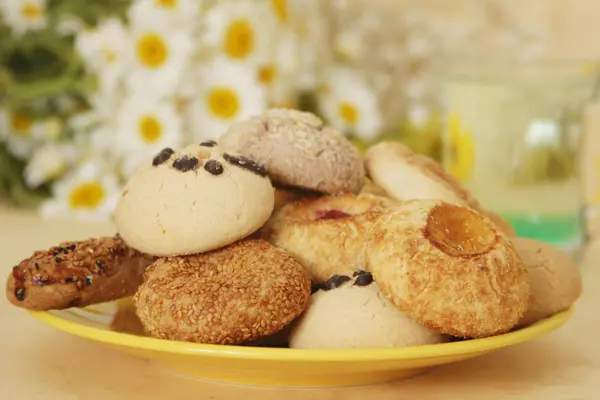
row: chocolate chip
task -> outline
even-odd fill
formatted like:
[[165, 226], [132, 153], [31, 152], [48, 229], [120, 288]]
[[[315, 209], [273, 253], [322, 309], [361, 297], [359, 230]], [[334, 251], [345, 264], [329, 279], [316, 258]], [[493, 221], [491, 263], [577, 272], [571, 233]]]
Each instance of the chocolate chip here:
[[55, 260], [56, 263], [61, 263], [62, 261], [63, 260], [59, 257], [56, 257]]
[[186, 172], [188, 171], [195, 170], [198, 166], [200, 161], [196, 158], [185, 155], [173, 161], [172, 167], [182, 172]]
[[330, 290], [336, 288], [340, 286], [346, 282], [350, 281], [352, 279], [348, 276], [344, 275], [338, 275], [336, 274], [329, 278], [325, 283], [322, 288], [324, 290]]
[[22, 287], [16, 287], [14, 291], [15, 296], [18, 301], [23, 301], [25, 297], [26, 293], [26, 289]]
[[369, 273], [368, 271], [362, 270], [358, 270], [353, 273], [353, 277], [358, 277], [356, 276], [363, 275]]
[[317, 283], [312, 282], [311, 285], [311, 295], [315, 293], [322, 288], [322, 285]]
[[258, 175], [263, 177], [267, 175], [267, 170], [265, 166], [255, 161], [245, 157], [241, 156], [233, 156], [227, 153], [223, 153], [223, 157], [227, 162], [231, 164], [247, 170]]
[[356, 279], [354, 283], [355, 286], [366, 286], [370, 285], [373, 281], [372, 273], [365, 271], [365, 273], [358, 274]]
[[152, 164], [153, 166], [157, 166], [162, 164], [171, 158], [171, 156], [175, 153], [173, 149], [166, 147], [161, 150], [153, 159]]
[[39, 270], [39, 264], [37, 263], [35, 263], [35, 268], [38, 272]]
[[205, 141], [201, 143], [200, 142], [200, 146], [209, 147], [214, 147], [218, 144], [213, 140], [208, 140], [210, 141]]
[[221, 163], [216, 160], [211, 159], [207, 161], [204, 165], [204, 169], [213, 175], [219, 175], [223, 173], [223, 167]]

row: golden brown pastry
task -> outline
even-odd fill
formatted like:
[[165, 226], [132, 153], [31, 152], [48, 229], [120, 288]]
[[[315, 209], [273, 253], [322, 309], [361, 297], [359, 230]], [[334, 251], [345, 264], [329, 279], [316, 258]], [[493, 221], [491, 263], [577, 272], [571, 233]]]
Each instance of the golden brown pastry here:
[[469, 208], [443, 202], [439, 200], [411, 200], [397, 204], [392, 211], [382, 213], [374, 225], [367, 242], [367, 266], [381, 289], [401, 310], [421, 324], [440, 333], [460, 337], [477, 338], [504, 333], [514, 327], [524, 314], [528, 303], [529, 287], [526, 270], [517, 252], [508, 238], [490, 219]]
[[137, 314], [148, 333], [156, 338], [212, 344], [238, 344], [258, 339], [279, 332], [304, 311], [311, 293], [311, 282], [303, 268], [290, 254], [259, 239], [245, 239], [223, 248], [202, 254], [159, 259], [149, 267], [145, 274], [145, 279], [134, 297]]
[[365, 164], [368, 175], [376, 185], [380, 187], [391, 197], [400, 201], [415, 199], [437, 199], [450, 203], [470, 207], [489, 217], [504, 233], [510, 236], [516, 236], [513, 228], [497, 214], [484, 209], [472, 194], [456, 179], [450, 174], [444, 170], [443, 166], [434, 160], [423, 155], [415, 153], [406, 146], [399, 143], [390, 141], [377, 143], [368, 149], [365, 156]]
[[386, 206], [396, 204], [395, 200], [364, 193], [359, 195], [349, 194], [322, 197], [317, 199], [307, 199], [288, 204], [276, 212], [263, 229], [262, 237], [295, 256], [307, 271], [314, 282], [322, 283], [335, 274], [351, 274], [365, 265], [363, 251], [366, 239], [366, 234], [376, 217], [376, 213], [384, 210]]
[[120, 237], [103, 237], [74, 242], [65, 242], [46, 250], [37, 252], [14, 267], [7, 281], [6, 290], [8, 300], [16, 306], [32, 310], [40, 310], [63, 309], [73, 307], [81, 307], [117, 299], [133, 295], [142, 281], [145, 268], [152, 262], [153, 258], [128, 247]]

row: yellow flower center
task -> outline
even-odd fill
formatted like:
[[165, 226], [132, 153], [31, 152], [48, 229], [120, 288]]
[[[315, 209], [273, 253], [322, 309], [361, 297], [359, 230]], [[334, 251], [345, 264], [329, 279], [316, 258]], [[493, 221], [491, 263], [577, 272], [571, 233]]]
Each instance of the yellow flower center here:
[[233, 21], [226, 30], [225, 39], [225, 53], [232, 58], [241, 59], [246, 57], [253, 51], [255, 43], [254, 30], [250, 23], [246, 20], [242, 19], [238, 19]]
[[32, 124], [32, 120], [25, 115], [18, 113], [13, 113], [11, 116], [11, 127], [13, 132], [17, 135], [22, 137], [26, 137], [29, 135]]
[[217, 118], [229, 120], [236, 116], [238, 113], [240, 108], [240, 104], [238, 96], [235, 90], [225, 87], [216, 87], [209, 92], [206, 100], [210, 114]]
[[105, 197], [105, 191], [102, 185], [96, 181], [90, 181], [88, 182], [84, 182], [75, 187], [71, 192], [69, 198], [69, 204], [72, 209], [94, 209], [99, 206]]
[[115, 62], [117, 58], [117, 56], [116, 52], [111, 49], [107, 48], [103, 48], [102, 52], [107, 63], [111, 64]]
[[138, 58], [143, 65], [148, 68], [152, 68], [152, 69], [161, 67], [165, 62], [168, 56], [168, 48], [163, 38], [156, 34], [151, 33], [143, 36], [139, 39], [137, 46], [137, 52]]
[[357, 122], [359, 117], [359, 113], [357, 109], [354, 105], [347, 102], [342, 102], [339, 106], [339, 115], [343, 121], [349, 125], [353, 125]]
[[139, 123], [138, 130], [139, 134], [143, 141], [149, 144], [155, 143], [162, 135], [162, 126], [159, 120], [155, 116], [151, 115], [147, 115], [140, 118]]
[[21, 8], [21, 12], [22, 16], [26, 19], [35, 19], [39, 18], [42, 14], [42, 10], [38, 5], [30, 3], [24, 3]]
[[281, 22], [286, 22], [288, 18], [288, 15], [287, 0], [271, 0], [271, 4], [273, 8], [276, 15]]
[[275, 79], [277, 75], [277, 70], [274, 64], [263, 65], [263, 66], [259, 67], [257, 75], [258, 81], [264, 85], [270, 85]]
[[177, 5], [177, 0], [154, 0], [156, 5], [162, 7], [174, 9]]

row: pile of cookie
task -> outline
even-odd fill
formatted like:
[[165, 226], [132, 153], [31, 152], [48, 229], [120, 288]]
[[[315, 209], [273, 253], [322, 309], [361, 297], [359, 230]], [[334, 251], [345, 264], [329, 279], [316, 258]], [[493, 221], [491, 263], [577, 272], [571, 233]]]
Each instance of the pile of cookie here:
[[381, 142], [370, 147], [363, 158], [345, 136], [311, 113], [284, 109], [274, 109], [232, 125], [219, 140], [190, 145], [182, 149], [164, 149], [140, 168], [126, 185], [115, 213], [118, 236], [65, 243], [38, 253], [16, 265], [7, 282], [7, 297], [16, 306], [39, 310], [80, 307], [133, 295], [135, 312], [146, 333], [156, 338], [214, 344], [289, 346], [293, 348], [363, 348], [409, 346], [440, 343], [457, 338], [478, 338], [501, 334], [538, 321], [569, 307], [581, 294], [580, 270], [565, 254], [546, 244], [516, 236], [507, 223], [480, 205], [474, 197], [435, 162], [395, 142]]

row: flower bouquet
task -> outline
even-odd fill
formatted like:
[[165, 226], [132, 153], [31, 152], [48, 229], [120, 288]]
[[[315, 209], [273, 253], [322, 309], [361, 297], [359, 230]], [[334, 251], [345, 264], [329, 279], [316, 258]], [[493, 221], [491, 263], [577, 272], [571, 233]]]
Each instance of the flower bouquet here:
[[167, 146], [177, 147], [188, 142], [215, 139], [232, 122], [275, 106], [295, 107], [294, 72], [298, 66], [295, 25], [290, 15], [291, 4], [281, 1], [229, 0], [221, 1], [175, 0], [110, 0], [99, 2], [80, 0], [16, 0], [2, 3], [0, 32], [3, 38], [0, 48], [1, 65], [0, 74], [1, 101], [0, 128], [0, 192], [21, 205], [38, 205], [42, 216], [75, 216], [79, 218], [105, 218], [111, 213], [123, 183], [144, 159]]

